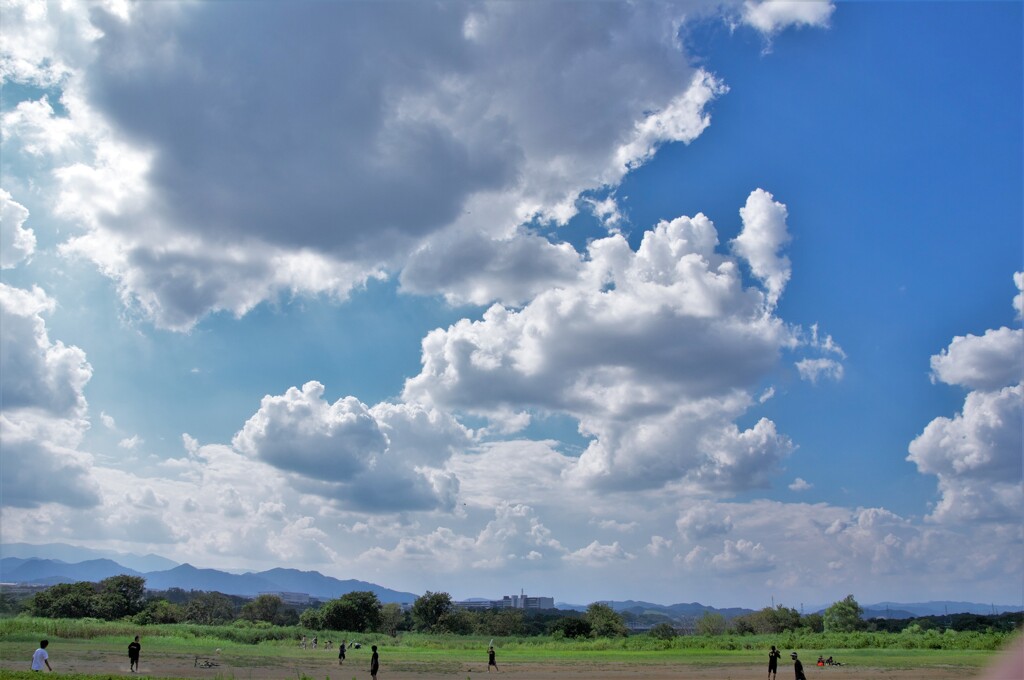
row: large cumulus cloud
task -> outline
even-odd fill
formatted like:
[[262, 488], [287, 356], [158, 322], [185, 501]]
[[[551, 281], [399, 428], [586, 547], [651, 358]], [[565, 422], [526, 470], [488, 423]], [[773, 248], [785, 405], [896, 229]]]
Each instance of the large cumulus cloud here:
[[[930, 517], [935, 521], [956, 522], [975, 520], [1018, 521], [1024, 509], [1024, 465], [1021, 454], [1024, 449], [1022, 409], [1024, 400], [1024, 330], [1003, 327], [980, 336], [970, 335], [954, 338], [949, 347], [931, 358], [933, 379], [970, 389], [960, 413], [935, 419], [910, 443], [908, 460], [915, 463], [922, 473], [936, 475], [941, 498]], [[1020, 281], [1019, 272], [1013, 279]]]
[[0, 189], [0, 268], [7, 269], [12, 268], [31, 256], [35, 250], [36, 238], [33, 230], [23, 227], [29, 215], [29, 211], [16, 201], [12, 197], [7, 191]]
[[12, 3], [5, 11], [6, 35], [0, 60], [4, 78], [60, 89], [61, 111], [42, 101], [8, 126], [7, 148], [43, 158], [51, 166], [55, 212], [85, 231], [69, 240], [62, 252], [86, 257], [117, 282], [124, 300], [163, 327], [186, 330], [211, 311], [244, 314], [261, 302], [283, 295], [325, 293], [342, 298], [370, 278], [400, 273], [411, 256], [413, 265], [402, 281], [407, 290], [443, 294], [454, 300], [522, 302], [573, 268], [576, 255], [521, 228], [531, 218], [562, 223], [574, 214], [581, 191], [613, 187], [665, 143], [693, 141], [709, 124], [708, 105], [726, 89], [711, 73], [692, 66], [677, 32], [689, 16], [714, 12], [742, 19], [768, 34], [794, 23], [823, 23], [828, 12], [775, 12], [730, 1], [712, 7], [695, 3], [306, 3], [301, 12], [283, 3], [110, 3], [90, 5]]
[[412, 405], [380, 404], [372, 410], [353, 397], [344, 397], [330, 404], [323, 398], [325, 387], [312, 380], [301, 388], [291, 388], [284, 395], [264, 397], [258, 410], [235, 436], [233, 446], [239, 451], [287, 474], [293, 485], [307, 493], [320, 496], [341, 506], [369, 511], [427, 510], [439, 507], [452, 510], [458, 490], [458, 478], [439, 467], [453, 453], [472, 442], [472, 433], [444, 414]]
[[514, 414], [566, 413], [579, 421], [580, 431], [593, 440], [567, 478], [614, 487], [648, 487], [683, 478], [702, 488], [733, 490], [763, 485], [792, 445], [766, 418], [742, 431], [733, 422], [752, 405], [752, 392], [778, 362], [781, 351], [809, 344], [772, 312], [789, 274], [788, 260], [778, 252], [788, 238], [784, 206], [763, 190], [756, 190], [741, 213], [745, 225], [736, 246], [765, 287], [744, 286], [740, 260], [719, 253], [716, 227], [703, 215], [662, 222], [646, 234], [635, 252], [620, 235], [593, 241], [574, 279], [542, 293], [519, 309], [494, 304], [479, 321], [463, 320], [448, 328], [435, 330], [423, 340], [423, 371], [406, 382], [404, 399], [523, 424]]
[[0, 399], [4, 411], [0, 418], [0, 446], [3, 456], [3, 473], [0, 477], [0, 490], [6, 506], [35, 507], [51, 502], [77, 507], [90, 507], [99, 501], [98, 487], [92, 477], [93, 457], [77, 450], [88, 424], [86, 418], [87, 404], [83, 390], [92, 375], [92, 369], [81, 348], [50, 340], [44, 315], [52, 311], [56, 302], [38, 287], [27, 290], [0, 284]]

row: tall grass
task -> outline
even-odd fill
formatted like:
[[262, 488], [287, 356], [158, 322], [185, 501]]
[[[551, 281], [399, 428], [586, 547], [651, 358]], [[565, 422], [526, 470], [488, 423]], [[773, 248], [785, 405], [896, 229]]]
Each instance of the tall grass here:
[[[902, 650], [968, 650], [991, 651], [1002, 648], [1014, 634], [997, 632], [966, 632], [928, 630], [924, 632], [888, 633], [884, 632], [818, 633], [795, 631], [772, 635], [681, 636], [667, 641], [642, 634], [621, 638], [557, 639], [543, 636], [493, 638], [497, 646], [507, 651], [528, 650], [535, 652], [652, 652], [676, 650], [741, 651], [763, 650], [774, 644], [784, 649], [842, 650], [861, 649]], [[165, 638], [190, 642], [202, 641], [214, 647], [229, 643], [240, 645], [263, 645], [282, 648], [297, 646], [301, 637], [317, 635], [322, 642], [331, 639], [335, 650], [340, 641], [358, 642], [367, 648], [373, 644], [387, 648], [476, 652], [487, 647], [491, 636], [432, 635], [406, 632], [395, 638], [382, 634], [335, 631], [310, 631], [297, 626], [282, 627], [244, 622], [220, 626], [209, 626], [190, 624], [164, 624], [141, 626], [128, 622], [109, 622], [96, 619], [52, 619], [20, 617], [0, 619], [0, 637], [12, 641], [36, 641], [44, 637], [71, 639], [89, 639], [115, 637], [131, 637], [142, 632], [148, 638]]]

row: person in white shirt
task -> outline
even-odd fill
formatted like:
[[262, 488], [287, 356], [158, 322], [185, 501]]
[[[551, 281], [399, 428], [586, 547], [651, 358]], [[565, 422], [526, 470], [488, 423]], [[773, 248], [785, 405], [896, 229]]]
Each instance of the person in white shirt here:
[[33, 671], [42, 671], [44, 665], [48, 670], [52, 672], [52, 668], [49, 663], [46, 648], [48, 645], [48, 640], [45, 639], [40, 642], [40, 647], [34, 652], [31, 667]]

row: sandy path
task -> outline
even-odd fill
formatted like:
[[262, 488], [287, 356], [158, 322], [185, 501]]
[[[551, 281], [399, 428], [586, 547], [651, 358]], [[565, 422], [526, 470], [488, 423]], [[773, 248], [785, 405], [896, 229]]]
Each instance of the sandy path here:
[[[196, 667], [194, 657], [146, 655], [144, 651], [140, 666], [140, 675], [159, 678], [191, 678], [217, 680], [232, 678], [236, 680], [296, 680], [304, 675], [315, 680], [369, 680], [368, 659], [350, 659], [340, 668], [335, 657], [283, 661], [278, 665], [250, 666], [245, 658], [225, 656], [202, 657], [216, 661], [217, 666]], [[529, 663], [501, 664], [501, 676], [514, 680], [607, 680], [617, 679], [675, 680], [764, 680], [766, 665], [735, 665], [701, 666], [675, 664], [595, 663], [565, 663]], [[826, 668], [810, 666], [806, 669], [808, 680], [961, 680], [970, 677], [979, 677], [981, 673], [959, 667], [936, 667], [902, 670], [867, 668], [850, 666]], [[377, 680], [479, 680], [486, 675], [486, 664], [389, 662], [384, 656]], [[130, 676], [127, 657], [99, 650], [62, 657], [58, 654], [52, 655], [51, 664], [56, 672], [71, 672]], [[29, 663], [8, 659], [0, 659], [0, 669], [26, 670]], [[782, 663], [778, 678], [788, 680], [793, 677], [791, 664]]]

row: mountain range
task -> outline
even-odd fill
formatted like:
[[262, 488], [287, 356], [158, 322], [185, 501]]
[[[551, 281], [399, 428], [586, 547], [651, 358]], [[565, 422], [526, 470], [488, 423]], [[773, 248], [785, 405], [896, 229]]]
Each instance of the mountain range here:
[[143, 572], [128, 568], [108, 559], [97, 559], [74, 563], [49, 559], [6, 557], [0, 560], [0, 582], [46, 585], [84, 581], [95, 582], [116, 575], [142, 576], [145, 580], [147, 589], [160, 590], [179, 588], [186, 590], [215, 591], [227, 594], [252, 597], [265, 592], [292, 592], [305, 593], [318, 600], [330, 600], [353, 591], [369, 591], [375, 593], [382, 603], [411, 603], [419, 596], [413, 593], [398, 591], [359, 580], [340, 580], [312, 571], [278, 568], [261, 572], [237, 574], [211, 569], [200, 569], [188, 564], [179, 565], [167, 570]]
[[[373, 591], [382, 602], [411, 603], [419, 596], [415, 593], [398, 591], [368, 582], [350, 579], [342, 580], [313, 571], [279, 568], [258, 572], [235, 573], [180, 564], [159, 556], [101, 551], [64, 544], [33, 545], [22, 543], [0, 544], [0, 582], [45, 585], [83, 581], [96, 582], [112, 576], [123, 574], [144, 577], [149, 590], [177, 588], [253, 597], [263, 592], [290, 592], [305, 593], [318, 600], [329, 600], [353, 591]], [[894, 619], [962, 613], [987, 614], [1022, 611], [1024, 606], [954, 601], [932, 601], [924, 603], [882, 602], [863, 606], [865, 618], [885, 617]], [[603, 602], [617, 611], [638, 614], [662, 614], [672, 619], [691, 619], [700, 617], [706, 612], [718, 612], [728, 619], [755, 611], [737, 607], [720, 609], [694, 602], [666, 605], [633, 600]], [[587, 605], [556, 602], [557, 609], [584, 611]], [[809, 608], [808, 612], [822, 612], [826, 606]]]

